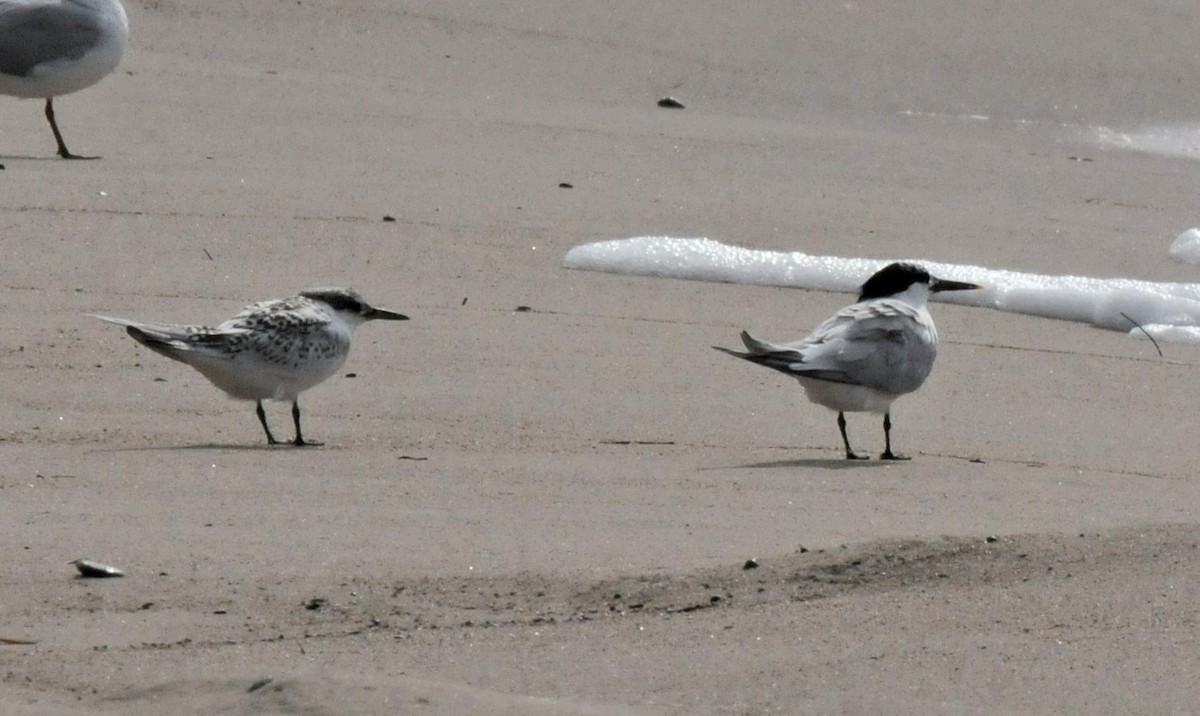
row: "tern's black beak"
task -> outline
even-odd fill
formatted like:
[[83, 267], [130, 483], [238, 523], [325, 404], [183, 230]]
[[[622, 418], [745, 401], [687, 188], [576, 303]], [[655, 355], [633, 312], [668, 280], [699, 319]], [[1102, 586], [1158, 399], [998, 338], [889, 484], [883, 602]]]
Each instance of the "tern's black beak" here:
[[410, 320], [407, 316], [384, 309], [376, 308], [372, 307], [364, 316], [364, 320]]
[[979, 290], [984, 288], [983, 286], [970, 283], [932, 278], [930, 285], [930, 292], [936, 292], [966, 290]]

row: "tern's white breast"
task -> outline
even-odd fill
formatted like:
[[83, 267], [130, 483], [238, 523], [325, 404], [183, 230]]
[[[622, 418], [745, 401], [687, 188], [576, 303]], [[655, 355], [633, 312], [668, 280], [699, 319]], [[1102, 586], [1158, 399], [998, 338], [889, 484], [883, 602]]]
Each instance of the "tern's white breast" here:
[[799, 381], [804, 388], [810, 401], [840, 412], [856, 412], [885, 413], [899, 396], [863, 386], [799, 377]]
[[344, 364], [349, 352], [349, 332], [343, 323], [337, 321], [301, 336], [283, 335], [273, 337], [265, 333], [257, 337], [234, 361], [238, 374], [238, 381], [263, 397], [275, 400], [295, 400], [299, 393], [309, 389], [329, 378]]
[[210, 346], [200, 351], [184, 353], [181, 358], [197, 369], [219, 388], [235, 398], [254, 400], [295, 400], [299, 394], [332, 376], [344, 363], [349, 353], [351, 329], [342, 319], [304, 301], [289, 306], [276, 301], [262, 306], [272, 310], [258, 311], [253, 307], [220, 327], [228, 337], [217, 346]]

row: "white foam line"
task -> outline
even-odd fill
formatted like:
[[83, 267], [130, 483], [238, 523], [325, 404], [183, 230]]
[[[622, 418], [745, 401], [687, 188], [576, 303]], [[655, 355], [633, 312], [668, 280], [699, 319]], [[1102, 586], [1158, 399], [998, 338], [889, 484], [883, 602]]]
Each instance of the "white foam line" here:
[[[1200, 343], [1200, 284], [1160, 283], [1121, 278], [1104, 279], [1075, 276], [1053, 276], [919, 260], [913, 260], [941, 278], [974, 282], [985, 286], [985, 290], [938, 295], [947, 302], [1083, 323], [1140, 336], [1142, 332], [1130, 325], [1131, 318], [1160, 340]], [[736, 247], [705, 238], [639, 237], [586, 244], [571, 249], [563, 259], [565, 268], [632, 275], [747, 284], [854, 293], [865, 278], [891, 261], [809, 255], [799, 252], [777, 252]]]
[[1126, 132], [1104, 127], [1094, 127], [1091, 131], [1091, 140], [1101, 145], [1111, 146], [1123, 149], [1167, 156], [1194, 159], [1200, 158], [1200, 125], [1192, 124], [1149, 126]]

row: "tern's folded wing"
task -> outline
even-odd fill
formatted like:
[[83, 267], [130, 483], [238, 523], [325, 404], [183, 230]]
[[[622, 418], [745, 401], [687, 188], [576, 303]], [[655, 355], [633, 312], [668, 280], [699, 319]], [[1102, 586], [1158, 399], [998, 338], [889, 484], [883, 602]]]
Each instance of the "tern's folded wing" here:
[[936, 351], [936, 338], [918, 310], [901, 302], [883, 300], [857, 304], [842, 310], [800, 341], [778, 344], [760, 340], [743, 332], [743, 340], [750, 353], [737, 355], [751, 361], [797, 377], [860, 385], [895, 394], [910, 392], [920, 386], [930, 372]]
[[197, 332], [198, 328], [193, 326], [166, 324], [145, 323], [122, 318], [91, 314], [95, 318], [111, 323], [129, 328], [136, 328], [141, 333], [162, 341], [179, 340], [185, 340], [188, 336]]
[[333, 321], [330, 313], [303, 296], [292, 298], [261, 302], [247, 306], [232, 318], [217, 326], [216, 330], [266, 330], [270, 331], [320, 328], [328, 325]]
[[[780, 345], [758, 339], [743, 330], [741, 337], [748, 350], [745, 354], [722, 347], [714, 346], [718, 350], [754, 363], [771, 368], [795, 377], [802, 376], [839, 382], [848, 382], [849, 378], [839, 371], [819, 368], [807, 364], [803, 351], [791, 345]], [[798, 343], [794, 346], [802, 346]]]
[[232, 357], [234, 344], [243, 340], [246, 331], [242, 329], [213, 329], [199, 326], [145, 323], [126, 319], [92, 314], [95, 318], [126, 327], [127, 333], [141, 344], [165, 356], [190, 364], [198, 353], [208, 357], [224, 359]]
[[930, 372], [936, 353], [936, 342], [929, 328], [916, 317], [902, 314], [893, 314], [859, 319], [843, 324], [838, 331], [826, 333], [821, 340], [807, 344], [802, 351], [806, 367], [813, 371], [826, 371], [843, 377], [835, 378], [812, 375], [828, 380], [853, 383], [895, 394], [910, 392], [921, 385]]

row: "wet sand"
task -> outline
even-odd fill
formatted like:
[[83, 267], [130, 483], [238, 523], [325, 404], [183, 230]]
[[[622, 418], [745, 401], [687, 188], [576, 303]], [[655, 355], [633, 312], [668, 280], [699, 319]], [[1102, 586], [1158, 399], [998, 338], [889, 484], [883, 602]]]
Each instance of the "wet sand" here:
[[[1195, 217], [1196, 163], [1096, 145], [1091, 130], [1191, 121], [1200, 59], [1169, 48], [1190, 47], [1197, 11], [1026, 5], [980, 8], [932, 2], [891, 10], [848, 2], [825, 7], [619, 2], [589, 6], [358, 2], [210, 4], [169, 0], [127, 3], [133, 35], [124, 65], [100, 85], [54, 102], [68, 145], [101, 161], [58, 161], [38, 102], [0, 98], [3, 266], [0, 533], [9, 555], [0, 594], [1, 712], [18, 714], [407, 713], [437, 714], [1186, 713], [1195, 702], [1199, 490], [1193, 472], [1196, 348], [1150, 344], [1077, 324], [934, 304], [942, 347], [931, 381], [895, 405], [893, 442], [911, 463], [844, 462], [833, 414], [806, 402], [794, 382], [712, 351], [746, 328], [773, 338], [798, 337], [848, 300], [845, 295], [607, 275], [561, 269], [562, 254], [577, 243], [639, 235], [703, 236], [760, 248], [883, 258], [922, 258], [1039, 272], [1194, 282], [1195, 268], [1169, 261], [1166, 247]], [[322, 285], [347, 285], [413, 321], [362, 326], [343, 374], [302, 396], [306, 436], [327, 443], [318, 449], [267, 448], [250, 404], [229, 401], [197, 373], [153, 354], [89, 312], [175, 322], [218, 322], [248, 303]], [[78, 580], [69, 561], [83, 556], [121, 566], [125, 579]], [[855, 414], [849, 424], [856, 449], [882, 449], [879, 418]], [[272, 404], [271, 425], [290, 435], [286, 405]], [[684, 110], [655, 106], [670, 94]]]

